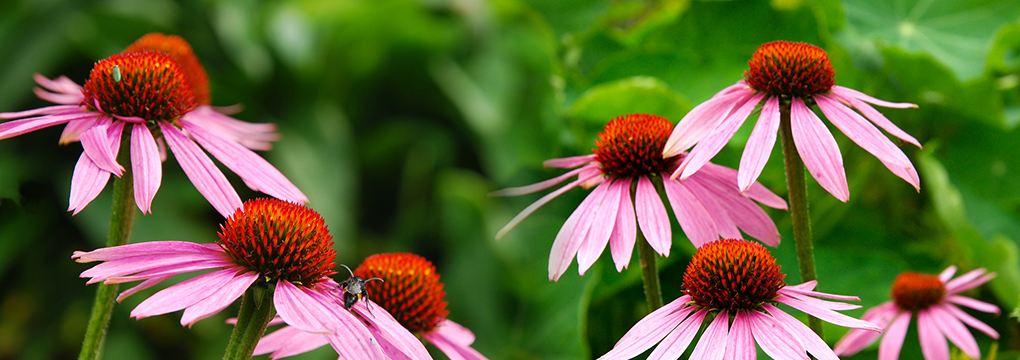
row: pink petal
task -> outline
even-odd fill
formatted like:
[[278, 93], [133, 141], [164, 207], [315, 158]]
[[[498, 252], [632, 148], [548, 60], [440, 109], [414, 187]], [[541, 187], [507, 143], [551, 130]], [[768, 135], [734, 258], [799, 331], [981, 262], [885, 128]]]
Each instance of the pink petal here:
[[224, 175], [209, 158], [196, 144], [186, 137], [174, 126], [166, 122], [160, 121], [159, 125], [167, 142], [174, 153], [181, 167], [198, 190], [222, 216], [229, 217], [239, 208], [243, 205], [239, 197]]
[[545, 195], [521, 211], [502, 228], [496, 233], [495, 240], [500, 240], [503, 236], [540, 207], [565, 192], [577, 186], [588, 179], [586, 178], [580, 178], [550, 193]]
[[251, 271], [241, 273], [226, 281], [218, 290], [202, 300], [185, 309], [181, 319], [181, 325], [190, 327], [198, 321], [209, 317], [221, 311], [243, 295], [246, 290], [259, 278], [259, 274]]
[[694, 246], [700, 248], [703, 244], [717, 240], [719, 235], [714, 223], [703, 206], [687, 188], [682, 182], [676, 181], [664, 181], [664, 186], [667, 196], [678, 222], [683, 230]]
[[[306, 292], [304, 288], [300, 288], [287, 281], [280, 280], [277, 284], [274, 295], [274, 301], [278, 314], [288, 324], [307, 332], [322, 334], [337, 333], [340, 329], [341, 323], [333, 312], [338, 310], [334, 307], [330, 307], [322, 303], [315, 297]], [[367, 329], [362, 328], [367, 334]]]
[[802, 158], [806, 167], [819, 184], [834, 196], [841, 201], [846, 202], [849, 197], [849, 191], [844, 171], [842, 158], [837, 145], [832, 135], [821, 121], [804, 103], [801, 98], [794, 98], [791, 107], [791, 122], [794, 141], [798, 152]]
[[724, 358], [726, 360], [752, 360], [756, 359], [757, 352], [753, 335], [752, 334], [750, 320], [746, 310], [737, 310], [727, 340]]
[[759, 206], [750, 199], [737, 193], [735, 188], [729, 187], [719, 183], [705, 174], [707, 169], [704, 169], [686, 180], [688, 184], [693, 182], [698, 184], [719, 202], [725, 211], [721, 215], [725, 216], [733, 222], [735, 226], [747, 233], [751, 237], [757, 239], [770, 246], [776, 247], [780, 242], [780, 234], [774, 222]]
[[934, 305], [940, 308], [964, 323], [978, 330], [995, 339], [999, 339], [999, 334], [994, 329], [973, 317], [956, 307], [950, 304], [944, 304]]
[[[837, 95], [842, 100], [852, 107], [859, 111], [870, 120], [881, 128], [900, 139], [921, 148], [921, 146], [916, 139], [899, 128], [873, 107], [851, 95], [841, 92], [839, 92], [834, 89], [833, 93]], [[915, 105], [911, 107], [917, 107]]]
[[100, 248], [90, 252], [77, 252], [72, 255], [72, 259], [80, 263], [114, 260], [126, 257], [139, 256], [178, 255], [182, 254], [180, 253], [206, 255], [212, 257], [223, 256], [227, 256], [224, 250], [217, 244], [199, 244], [191, 242], [181, 241], [155, 241], [111, 247]]
[[[874, 343], [881, 335], [881, 333], [859, 329], [851, 329], [843, 338], [839, 340], [833, 349], [834, 353], [838, 355], [853, 355]], [[890, 301], [870, 309], [862, 316], [862, 320], [871, 322], [881, 327], [886, 328], [893, 319], [899, 314], [900, 310]]]
[[879, 360], [894, 360], [898, 359], [907, 331], [910, 321], [912, 315], [910, 311], [902, 311], [885, 330], [884, 336], [879, 346]]
[[313, 350], [328, 344], [326, 337], [320, 334], [314, 334], [305, 332], [293, 326], [285, 326], [278, 330], [264, 336], [260, 339], [254, 351], [253, 355], [260, 355], [273, 353], [269, 358], [276, 359], [292, 356]]
[[424, 334], [423, 337], [428, 341], [434, 345], [441, 351], [451, 360], [483, 360], [487, 359], [486, 357], [474, 349], [468, 344], [459, 343], [456, 339], [447, 337], [445, 332], [441, 331], [441, 327], [437, 327], [434, 331]]
[[149, 288], [170, 278], [173, 275], [167, 275], [165, 276], [153, 277], [131, 288], [120, 293], [116, 299], [119, 304], [122, 300], [142, 290]]
[[281, 135], [276, 132], [276, 125], [269, 123], [250, 123], [232, 118], [207, 105], [198, 107], [184, 116], [183, 120], [229, 139], [243, 146], [253, 150], [270, 150], [272, 146], [271, 142], [279, 140]]
[[746, 144], [739, 164], [738, 185], [741, 192], [747, 191], [759, 176], [771, 154], [774, 147], [780, 123], [779, 108], [779, 97], [773, 96], [768, 98], [763, 106], [758, 120]]
[[587, 196], [566, 221], [559, 231], [553, 243], [550, 255], [549, 272], [550, 280], [556, 281], [565, 271], [569, 266], [573, 258], [579, 249], [593, 222], [593, 216], [604, 196], [609, 184], [603, 183]]
[[80, 91], [75, 94], [62, 94], [49, 92], [36, 87], [37, 88], [33, 88], [33, 93], [39, 98], [53, 103], [65, 105], [78, 105], [84, 98]]
[[609, 243], [612, 255], [616, 267], [619, 272], [628, 267], [636, 241], [636, 228], [637, 228], [634, 204], [630, 195], [630, 187], [631, 181], [629, 178], [617, 180], [624, 189], [621, 194], [620, 207], [617, 213], [617, 217]]
[[[421, 341], [412, 334], [395, 319], [389, 312], [369, 300], [355, 305], [352, 309], [359, 314], [361, 318], [369, 322], [368, 330], [375, 337], [384, 353], [392, 359], [406, 358], [411, 359], [432, 359]], [[370, 311], [366, 310], [370, 303], [376, 310]]]
[[96, 124], [99, 116], [92, 113], [92, 116], [68, 121], [68, 122], [61, 134], [59, 141], [59, 145], [66, 145], [79, 140], [82, 133]]
[[606, 193], [594, 210], [594, 218], [591, 226], [577, 253], [579, 275], [583, 275], [586, 270], [599, 258], [606, 247], [613, 232], [615, 223], [618, 216], [618, 211], [621, 206], [621, 196], [623, 192], [630, 192], [629, 186], [624, 188], [621, 182], [608, 183]]
[[655, 187], [647, 177], [641, 175], [638, 179], [635, 194], [635, 206], [637, 221], [641, 231], [649, 245], [658, 253], [663, 256], [668, 256], [672, 244], [671, 231], [668, 215], [660, 197]]
[[977, 359], [981, 359], [980, 351], [974, 338], [967, 329], [965, 325], [943, 309], [937, 306], [927, 309], [932, 321], [939, 327], [939, 331], [943, 334], [954, 344], [971, 358]]
[[757, 311], [746, 311], [750, 325], [754, 338], [760, 346], [764, 352], [774, 359], [800, 359], [809, 360], [805, 350], [799, 341], [779, 322], [765, 314]]
[[987, 274], [986, 276], [987, 269], [981, 268], [969, 272], [945, 283], [945, 286], [947, 293], [954, 294], [968, 290], [984, 284], [993, 279], [996, 275], [995, 273]]
[[[355, 323], [344, 323], [349, 327], [333, 334], [326, 335], [327, 340], [334, 349], [339, 355], [339, 359], [386, 359], [389, 357], [383, 351], [378, 343], [378, 340], [366, 329], [364, 325]], [[391, 360], [403, 360], [399, 358]]]
[[302, 203], [308, 203], [308, 198], [279, 171], [267, 161], [250, 150], [233, 141], [193, 124], [189, 121], [180, 121], [200, 145], [243, 179], [248, 185], [254, 185], [253, 189], [284, 200]]
[[73, 171], [69, 199], [68, 211], [73, 211], [73, 215], [77, 214], [88, 204], [99, 195], [106, 185], [110, 177], [110, 173], [101, 169], [89, 158], [87, 154], [83, 151]]
[[45, 88], [53, 91], [66, 94], [81, 93], [81, 86], [80, 86], [65, 76], [61, 76], [53, 80], [47, 78], [40, 74], [36, 73], [32, 75], [34, 81]]
[[80, 116], [76, 115], [72, 116], [60, 116], [51, 115], [40, 117], [16, 120], [3, 123], [0, 123], [0, 140], [9, 138], [44, 128], [65, 123]]
[[935, 320], [931, 318], [930, 309], [923, 309], [918, 312], [917, 319], [917, 325], [922, 353], [926, 360], [949, 360], [949, 351], [948, 344], [944, 335], [940, 332]]
[[[708, 310], [701, 310], [690, 318], [688, 316], [695, 308], [686, 304], [692, 299], [687, 294], [677, 299], [650, 313], [640, 320], [629, 330], [621, 338], [609, 352], [599, 358], [604, 360], [617, 359], [630, 359], [642, 353], [659, 342], [686, 319], [693, 319], [697, 317], [704, 318]], [[701, 321], [695, 321], [699, 327]]]
[[80, 139], [86, 154], [101, 169], [109, 172], [119, 177], [122, 175], [124, 169], [116, 160], [117, 155], [111, 148], [120, 143], [115, 143], [110, 139], [109, 130], [111, 123], [108, 117], [101, 117], [94, 126], [83, 132]]
[[213, 295], [222, 288], [224, 284], [244, 269], [230, 268], [197, 276], [162, 290], [153, 295], [141, 303], [131, 312], [131, 316], [138, 319], [177, 311], [191, 306], [208, 297]]
[[748, 98], [742, 98], [739, 102], [740, 106], [730, 114], [704, 139], [699, 142], [684, 159], [678, 168], [678, 170], [682, 169], [679, 179], [686, 179], [697, 171], [720, 151], [745, 121], [756, 106], [765, 97], [765, 93], [753, 94]]
[[849, 328], [860, 328], [878, 332], [882, 332], [882, 328], [875, 325], [869, 322], [853, 318], [843, 314], [835, 312], [826, 308], [821, 304], [819, 304], [820, 300], [805, 298], [803, 300], [781, 295], [775, 299], [777, 302], [785, 304], [830, 323]]
[[991, 304], [967, 297], [956, 295], [950, 295], [946, 297], [946, 301], [971, 308], [982, 312], [998, 314], [1000, 313], [1000, 309], [996, 305]]
[[[99, 113], [92, 113], [82, 110], [78, 105], [59, 105], [55, 106], [50, 106], [29, 110], [17, 112], [6, 112], [0, 113], [0, 119], [16, 119], [39, 115], [58, 115], [52, 119], [63, 119], [68, 122], [70, 119], [88, 115], [99, 116]], [[31, 119], [22, 119], [17, 122], [13, 121], [0, 124], [0, 132], [9, 131], [18, 124], [24, 124], [25, 122], [42, 121], [52, 116], [41, 116]]]
[[134, 192], [136, 203], [143, 214], [151, 212], [151, 202], [159, 188], [162, 174], [158, 151], [155, 140], [147, 126], [143, 124], [134, 124], [132, 128], [131, 149], [132, 170], [134, 178]]
[[[686, 187], [705, 208], [708, 216], [715, 225], [717, 231], [719, 236], [732, 239], [743, 238], [734, 221], [729, 214], [731, 203], [697, 181], [691, 181], [698, 176], [693, 176], [685, 180], [676, 180], [680, 186]], [[750, 199], [744, 199], [753, 206], [756, 207]], [[742, 212], [739, 216], [745, 216]]]
[[690, 356], [690, 360], [722, 360], [724, 356], [727, 346], [729, 316], [726, 310], [721, 310], [704, 332], [699, 340]]
[[[786, 286], [779, 290], [779, 293], [794, 296], [800, 295], [801, 296], [807, 296], [823, 298], [846, 301], [860, 301], [860, 298], [853, 296], [848, 296], [824, 293], [804, 289], [792, 286]], [[812, 290], [815, 286], [811, 286]]]
[[461, 325], [448, 319], [443, 319], [438, 323], [436, 327], [431, 333], [436, 333], [452, 343], [467, 346], [472, 344], [476, 338], [472, 331]]
[[508, 188], [495, 191], [489, 194], [492, 196], [517, 196], [532, 193], [546, 189], [560, 183], [570, 177], [578, 174], [586, 168], [578, 168], [554, 178], [537, 183], [525, 186]]
[[81, 273], [80, 277], [91, 277], [88, 283], [90, 284], [102, 281], [107, 284], [121, 283], [145, 280], [156, 277], [181, 274], [189, 272], [214, 269], [230, 268], [237, 263], [218, 259], [195, 259], [201, 256], [186, 254], [177, 256], [148, 257], [144, 256], [127, 258], [111, 261], [97, 265]]
[[787, 205], [784, 199], [756, 181], [746, 190], [741, 192], [737, 184], [738, 171], [724, 166], [708, 163], [698, 173], [716, 180], [712, 182], [734, 189], [742, 195], [753, 200], [770, 207], [783, 210], [787, 210]]
[[687, 349], [703, 323], [708, 311], [699, 311], [684, 320], [664, 338], [648, 357], [649, 360], [658, 359], [667, 359], [674, 360], [679, 358]]
[[918, 105], [910, 103], [893, 103], [877, 99], [851, 88], [844, 87], [836, 85], [831, 88], [832, 92], [847, 98], [855, 98], [876, 105], [889, 108], [917, 108]]
[[543, 167], [564, 168], [572, 168], [587, 164], [595, 160], [598, 155], [592, 154], [587, 155], [577, 156], [572, 157], [559, 158], [547, 160], [543, 162]]
[[809, 302], [822, 308], [830, 310], [849, 310], [858, 309], [863, 307], [859, 305], [840, 302], [834, 302], [822, 300], [796, 293], [783, 291], [785, 289], [781, 289], [777, 292], [783, 295], [792, 297], [799, 300]]
[[[822, 360], [839, 360], [836, 355], [821, 338], [799, 320], [770, 304], [766, 303], [761, 306], [772, 316], [775, 321], [783, 326], [815, 359]], [[754, 351], [752, 346], [751, 351]], [[875, 334], [873, 332], [868, 333]]]
[[941, 282], [946, 283], [951, 279], [957, 270], [957, 268], [955, 265], [951, 265], [945, 269], [939, 274], [939, 278]]
[[755, 92], [740, 82], [725, 89], [709, 100], [698, 105], [682, 118], [673, 130], [663, 148], [663, 156], [667, 158], [678, 155], [693, 146], [712, 131], [726, 116], [739, 100], [747, 97]]

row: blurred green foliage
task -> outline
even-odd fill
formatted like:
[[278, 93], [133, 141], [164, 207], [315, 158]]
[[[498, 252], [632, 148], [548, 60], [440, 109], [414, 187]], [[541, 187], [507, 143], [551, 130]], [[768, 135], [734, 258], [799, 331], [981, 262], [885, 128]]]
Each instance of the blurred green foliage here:
[[[562, 173], [541, 168], [542, 159], [588, 153], [604, 123], [618, 115], [647, 111], [678, 121], [693, 106], [740, 79], [756, 46], [774, 40], [808, 41], [829, 51], [839, 83], [885, 100], [920, 104], [920, 109], [882, 110], [892, 121], [922, 141], [926, 148], [902, 147], [921, 173], [920, 194], [840, 133], [836, 135], [846, 164], [852, 197], [843, 205], [809, 180], [821, 290], [860, 296], [866, 308], [885, 301], [894, 276], [906, 270], [934, 273], [954, 263], [964, 271], [983, 266], [1000, 274], [990, 285], [967, 293], [1010, 311], [1020, 300], [1020, 129], [1020, 3], [1008, 0], [700, 1], [678, 0], [332, 0], [252, 1], [14, 0], [0, 2], [0, 111], [24, 110], [47, 105], [32, 96], [32, 73], [84, 82], [93, 62], [117, 52], [146, 32], [174, 33], [190, 41], [210, 75], [214, 105], [244, 104], [239, 120], [277, 123], [284, 139], [264, 155], [308, 195], [333, 232], [339, 262], [354, 266], [373, 252], [411, 251], [433, 260], [443, 277], [451, 318], [476, 332], [475, 348], [492, 359], [570, 359], [599, 357], [646, 312], [636, 262], [618, 274], [606, 255], [582, 278], [571, 270], [557, 283], [547, 281], [548, 253], [557, 230], [587, 192], [574, 189], [541, 209], [497, 243], [494, 232], [539, 195], [492, 199], [486, 194], [495, 189], [532, 183]], [[76, 275], [88, 267], [68, 259], [73, 250], [91, 250], [104, 244], [109, 216], [109, 190], [75, 217], [66, 212], [71, 173], [81, 145], [56, 146], [60, 128], [50, 128], [0, 142], [0, 359], [60, 359], [76, 357], [94, 290]], [[179, 313], [135, 321], [127, 315], [152, 289], [118, 304], [106, 348], [107, 359], [220, 359], [231, 328], [222, 322], [236, 312], [236, 305], [190, 329], [179, 326]], [[171, 159], [164, 166], [164, 180], [150, 215], [138, 218], [131, 241], [170, 240], [214, 242], [220, 219]], [[660, 263], [666, 301], [680, 296], [683, 270], [693, 249], [674, 223], [676, 252]], [[1020, 329], [1013, 319], [975, 314], [1000, 332], [998, 358], [1016, 358], [1020, 347]], [[797, 269], [787, 212], [769, 210], [785, 239], [773, 252], [785, 269]], [[785, 185], [778, 146], [759, 181], [783, 196]], [[713, 161], [735, 168], [751, 127], [746, 125]], [[259, 197], [231, 173], [226, 174], [245, 199]], [[298, 358], [323, 360], [337, 355], [325, 347]], [[903, 358], [921, 358], [917, 341], [907, 340]], [[830, 325], [825, 339], [833, 344], [846, 330]], [[873, 348], [851, 358], [875, 359]], [[979, 344], [987, 351], [991, 340], [978, 334]], [[786, 281], [798, 284], [799, 275], [791, 271]]]

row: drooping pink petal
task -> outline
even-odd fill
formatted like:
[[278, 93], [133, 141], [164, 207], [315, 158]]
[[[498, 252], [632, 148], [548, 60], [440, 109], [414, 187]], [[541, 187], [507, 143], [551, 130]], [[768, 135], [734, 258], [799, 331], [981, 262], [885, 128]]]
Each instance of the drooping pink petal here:
[[62, 75], [57, 78], [52, 80], [40, 74], [36, 73], [33, 76], [33, 80], [38, 84], [49, 90], [56, 92], [68, 94], [76, 93], [81, 94], [81, 87], [73, 81]]
[[[834, 353], [838, 355], [851, 355], [860, 351], [874, 343], [882, 334], [876, 332], [859, 329], [851, 329], [844, 337], [837, 342], [833, 349]], [[896, 316], [900, 311], [890, 300], [865, 312], [861, 319], [875, 324], [888, 330], [888, 325]]]
[[767, 95], [763, 93], [758, 93], [741, 100], [740, 105], [721, 122], [717, 128], [713, 129], [711, 134], [697, 144], [679, 166], [677, 170], [682, 171], [679, 177], [681, 179], [686, 179], [697, 171], [720, 151], [746, 120], [750, 114], [757, 105]]
[[597, 156], [596, 154], [588, 154], [590, 155], [585, 155], [562, 158], [550, 159], [543, 162], [543, 167], [564, 168], [574, 168], [594, 161]]
[[80, 263], [114, 260], [126, 257], [141, 256], [149, 256], [191, 254], [206, 255], [214, 257], [219, 256], [227, 256], [226, 254], [218, 244], [201, 244], [184, 241], [156, 241], [140, 243], [130, 244], [120, 246], [100, 248], [89, 252], [76, 252], [72, 255], [72, 259]]
[[995, 273], [987, 274], [987, 270], [983, 268], [978, 268], [945, 283], [946, 292], [950, 294], [956, 294], [979, 286], [993, 279], [996, 275]]
[[93, 116], [86, 117], [69, 121], [63, 130], [58, 143], [61, 145], [66, 145], [79, 140], [82, 133], [94, 125], [98, 119], [98, 114], [92, 114]]
[[945, 269], [939, 274], [939, 278], [942, 283], [947, 283], [953, 276], [957, 270], [957, 268], [955, 265], [951, 265]]
[[141, 283], [131, 288], [120, 293], [116, 299], [119, 304], [122, 300], [142, 290], [149, 288], [170, 278], [173, 275], [166, 275], [164, 276], [154, 277], [144, 281]]
[[[287, 281], [278, 281], [274, 296], [274, 304], [279, 315], [287, 323], [309, 333], [328, 334], [338, 332], [342, 326], [337, 316], [333, 314], [333, 310], [305, 291]], [[367, 329], [362, 328], [367, 335]]]
[[[799, 300], [811, 303], [819, 307], [830, 310], [847, 310], [858, 309], [863, 306], [841, 302], [835, 302], [827, 301], [804, 295], [805, 294], [794, 291], [784, 291], [787, 289], [781, 289], [776, 293], [786, 296], [792, 297]], [[834, 297], [840, 297], [837, 295], [825, 294]], [[847, 299], [853, 299], [856, 297], [844, 297]], [[812, 294], [816, 292], [808, 292]], [[859, 299], [854, 300], [859, 302]], [[818, 293], [821, 294], [825, 293]]]
[[762, 108], [758, 121], [755, 125], [745, 147], [740, 160], [738, 175], [738, 185], [741, 192], [747, 191], [759, 176], [770, 156], [776, 140], [780, 123], [779, 108], [779, 97], [773, 96], [768, 98]]
[[513, 218], [502, 228], [496, 233], [495, 239], [500, 240], [503, 236], [540, 207], [565, 192], [577, 186], [588, 179], [581, 177], [580, 178], [556, 190], [545, 195], [524, 209]]
[[[821, 338], [799, 320], [770, 304], [766, 303], [762, 305], [763, 309], [767, 311], [777, 323], [781, 324], [804, 348], [809, 353], [819, 360], [839, 360], [837, 356]], [[753, 354], [754, 350], [752, 343], [751, 351]], [[878, 333], [868, 332], [870, 334], [876, 334]]]
[[243, 205], [238, 195], [222, 173], [202, 150], [175, 127], [167, 122], [159, 122], [160, 127], [167, 142], [185, 173], [199, 191], [222, 216], [229, 217], [239, 208]]
[[65, 105], [75, 105], [80, 103], [84, 97], [81, 92], [69, 94], [54, 93], [38, 88], [33, 88], [33, 93], [39, 98], [53, 103]]
[[657, 191], [651, 181], [646, 176], [640, 176], [635, 191], [635, 206], [637, 222], [644, 237], [650, 246], [660, 255], [668, 257], [672, 242], [671, 231], [668, 214]]
[[437, 334], [453, 344], [458, 344], [466, 346], [472, 345], [476, 338], [472, 331], [461, 325], [448, 319], [442, 319], [436, 326], [431, 333], [441, 333]]
[[980, 351], [977, 343], [964, 324], [940, 307], [930, 307], [928, 312], [932, 322], [939, 326], [939, 331], [943, 334], [962, 351], [967, 354], [970, 358], [977, 359], [981, 359]]
[[379, 345], [377, 339], [368, 330], [365, 326], [357, 324], [346, 324], [347, 328], [333, 334], [326, 335], [327, 340], [333, 348], [339, 355], [339, 359], [386, 359], [388, 358]]
[[254, 356], [272, 353], [270, 359], [277, 359], [291, 356], [307, 352], [319, 348], [329, 343], [324, 335], [305, 332], [293, 326], [285, 326], [262, 337], [256, 346], [253, 354]]
[[437, 327], [434, 331], [424, 334], [423, 337], [428, 341], [434, 345], [447, 356], [451, 360], [486, 360], [487, 358], [476, 350], [471, 347], [467, 344], [460, 343], [454, 338], [447, 337], [445, 332], [441, 331], [441, 327]]
[[948, 344], [945, 337], [941, 332], [935, 320], [931, 316], [930, 309], [921, 309], [917, 315], [917, 327], [922, 353], [926, 360], [949, 360], [949, 351]]
[[73, 171], [69, 199], [68, 211], [73, 211], [73, 215], [79, 213], [84, 207], [98, 196], [105, 187], [110, 177], [110, 173], [101, 169], [95, 165], [85, 152], [83, 151]]
[[603, 183], [597, 187], [588, 195], [566, 221], [557, 234], [551, 249], [549, 268], [549, 279], [555, 281], [566, 271], [581, 245], [592, 224], [595, 212], [597, 211], [609, 185], [608, 183]]
[[[903, 131], [882, 114], [875, 109], [870, 105], [860, 100], [856, 97], [842, 91], [838, 91], [834, 89], [833, 93], [841, 100], [862, 113], [866, 117], [881, 128], [900, 139], [921, 148], [921, 146], [915, 138]], [[918, 107], [913, 104], [905, 104], [915, 106], [905, 106], [908, 107]]]
[[982, 312], [998, 314], [1000, 313], [1000, 309], [996, 306], [988, 303], [971, 298], [957, 295], [946, 295], [946, 301], [971, 308]]
[[849, 98], [854, 98], [876, 105], [889, 108], [917, 108], [918, 105], [910, 103], [893, 103], [877, 99], [854, 89], [836, 85], [832, 87], [831, 91], [841, 96]]
[[963, 311], [952, 305], [943, 303], [943, 304], [934, 305], [940, 308], [950, 314], [957, 319], [995, 339], [999, 339], [999, 334], [991, 327]]
[[[162, 259], [157, 263], [162, 265], [158, 266], [149, 264], [141, 265], [142, 259], [135, 259], [136, 263], [118, 267], [122, 270], [135, 270], [144, 266], [147, 270], [127, 275], [115, 276], [111, 276], [105, 279], [102, 283], [109, 284], [124, 283], [145, 280], [157, 277], [170, 276], [189, 272], [213, 269], [221, 269], [231, 267], [237, 263], [230, 260], [199, 260], [175, 262], [171, 259]], [[99, 281], [98, 277], [89, 281], [90, 284]]]
[[[758, 182], [754, 182], [749, 188], [740, 194], [745, 196], [762, 204], [776, 209], [787, 210], [787, 205], [784, 199], [773, 192]], [[711, 176], [718, 183], [740, 191], [737, 185], [738, 171], [724, 166], [708, 163], [698, 173], [707, 176]]]
[[231, 279], [238, 273], [245, 269], [230, 268], [197, 276], [162, 290], [146, 299], [131, 311], [131, 317], [139, 319], [173, 312], [187, 308], [216, 293]]
[[[812, 297], [823, 298], [846, 301], [860, 301], [860, 298], [856, 296], [849, 296], [832, 294], [813, 291], [811, 290], [793, 286], [786, 286], [778, 291], [781, 294], [793, 296], [801, 295], [800, 297], [808, 296]], [[811, 280], [816, 283], [818, 281]], [[812, 290], [813, 286], [811, 286]]]
[[[351, 308], [363, 319], [368, 323], [368, 330], [378, 342], [383, 352], [393, 359], [405, 358], [410, 359], [432, 359], [421, 341], [412, 334], [404, 327], [387, 311], [370, 300], [357, 303]], [[368, 311], [366, 307], [371, 304], [377, 311]]]
[[610, 247], [613, 259], [617, 269], [619, 272], [628, 267], [636, 241], [636, 228], [637, 228], [634, 204], [630, 195], [631, 180], [628, 178], [617, 180], [624, 189], [621, 194], [620, 206], [610, 240]]
[[310, 200], [278, 170], [267, 161], [252, 151], [237, 143], [185, 120], [180, 120], [182, 124], [202, 147], [208, 151], [221, 162], [238, 175], [249, 185], [254, 185], [253, 189], [281, 199], [295, 202], [306, 203]]
[[584, 272], [601, 256], [605, 249], [613, 232], [614, 227], [620, 207], [622, 192], [629, 192], [629, 187], [624, 189], [621, 182], [607, 183], [601, 186], [607, 186], [606, 193], [597, 206], [591, 226], [577, 253], [577, 257], [579, 274], [583, 276]]
[[797, 150], [802, 158], [807, 169], [820, 185], [838, 199], [845, 202], [849, 199], [849, 191], [844, 171], [843, 162], [837, 143], [829, 131], [817, 116], [805, 104], [802, 99], [794, 97], [791, 106], [791, 123], [794, 140]]
[[271, 123], [250, 123], [235, 119], [220, 112], [210, 106], [199, 106], [184, 116], [182, 120], [190, 122], [207, 130], [218, 134], [252, 150], [272, 150], [272, 142], [280, 139], [280, 134], [276, 132], [276, 125]]
[[684, 181], [698, 184], [719, 202], [724, 210], [720, 215], [725, 216], [738, 228], [742, 230], [751, 237], [757, 239], [770, 246], [778, 246], [780, 242], [780, 234], [774, 222], [759, 206], [750, 199], [737, 193], [735, 189], [724, 186], [705, 174], [707, 169], [703, 167], [703, 170]]
[[721, 91], [712, 98], [698, 105], [681, 119], [674, 129], [664, 145], [663, 156], [666, 158], [678, 155], [693, 146], [712, 131], [734, 107], [739, 105], [739, 101], [748, 97], [755, 91], [740, 82]]
[[81, 116], [73, 115], [58, 116], [52, 115], [17, 120], [0, 123], [0, 140], [9, 138], [44, 128], [65, 123]]
[[649, 356], [647, 360], [677, 360], [687, 349], [700, 328], [708, 311], [697, 311], [689, 317], [685, 319], [663, 339], [655, 348]]
[[912, 314], [910, 311], [901, 311], [886, 329], [882, 340], [879, 346], [879, 360], [897, 360], [903, 345]]
[[[685, 180], [673, 180], [680, 183], [679, 185], [687, 188], [704, 207], [707, 211], [707, 215], [715, 225], [718, 235], [724, 238], [733, 238], [731, 239], [743, 238], [738, 228], [730, 214], [730, 203], [710, 189], [705, 187], [700, 182], [692, 180], [698, 176], [693, 176]], [[753, 206], [755, 205], [748, 199], [744, 199]], [[745, 216], [743, 213], [739, 216]]]
[[[658, 343], [686, 319], [695, 309], [687, 303], [691, 300], [690, 295], [684, 295], [679, 298], [648, 314], [640, 320], [626, 333], [621, 338], [610, 351], [599, 358], [603, 360], [620, 359], [631, 359]], [[703, 319], [708, 310], [702, 310], [694, 315]]]
[[726, 345], [724, 360], [752, 360], [756, 359], [757, 350], [756, 352], [754, 337], [752, 333], [749, 315], [746, 310], [737, 310], [732, 323]]
[[754, 338], [764, 352], [774, 359], [798, 359], [809, 360], [806, 352], [801, 343], [778, 322], [766, 314], [756, 311], [747, 311], [746, 313]]
[[109, 129], [111, 125], [111, 119], [102, 116], [94, 125], [81, 134], [80, 139], [85, 152], [94, 163], [101, 169], [109, 172], [119, 177], [122, 176], [124, 168], [116, 161], [117, 154], [111, 149], [114, 145], [110, 138]]
[[209, 317], [221, 311], [243, 295], [246, 290], [258, 279], [259, 274], [252, 271], [246, 271], [238, 274], [224, 283], [218, 290], [202, 300], [186, 308], [181, 319], [181, 325], [190, 327], [198, 321]]
[[132, 128], [131, 143], [131, 155], [135, 201], [143, 214], [151, 212], [151, 203], [161, 183], [161, 164], [155, 140], [147, 126], [143, 124], [134, 124]]
[[878, 332], [882, 332], [881, 328], [869, 322], [853, 318], [843, 314], [830, 310], [819, 304], [820, 300], [807, 298], [799, 299], [788, 296], [779, 295], [776, 299], [777, 302], [785, 304], [830, 323], [849, 328], [859, 328]]
[[727, 346], [729, 314], [726, 309], [720, 311], [712, 322], [703, 333], [700, 339], [696, 345], [690, 357], [690, 360], [722, 360], [724, 356]]
[[[99, 116], [99, 113], [91, 113], [83, 111], [78, 105], [57, 105], [16, 112], [6, 112], [0, 113], [0, 119], [16, 119], [40, 115], [59, 115], [51, 120], [60, 119], [69, 119], [90, 114], [94, 116]], [[32, 119], [21, 119], [17, 124], [13, 121], [0, 124], [0, 132], [7, 131], [26, 122], [41, 121], [50, 116], [40, 116]]]
[[681, 181], [663, 181], [667, 196], [678, 222], [683, 230], [694, 246], [700, 248], [703, 244], [717, 240], [719, 235], [714, 223], [707, 213], [708, 210], [701, 204]]
[[566, 180], [572, 176], [577, 175], [586, 168], [579, 168], [550, 179], [529, 185], [518, 187], [507, 188], [491, 192], [489, 196], [497, 196], [501, 197], [506, 196], [516, 196], [533, 193], [539, 191], [547, 189]]

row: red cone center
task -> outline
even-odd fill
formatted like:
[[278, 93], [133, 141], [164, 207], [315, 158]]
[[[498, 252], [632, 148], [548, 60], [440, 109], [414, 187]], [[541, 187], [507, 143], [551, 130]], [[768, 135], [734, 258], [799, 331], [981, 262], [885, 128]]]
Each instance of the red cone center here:
[[785, 286], [785, 275], [781, 273], [774, 257], [761, 245], [755, 242], [737, 239], [725, 239], [706, 244], [699, 249], [693, 257], [687, 268], [684, 278], [685, 291], [698, 305], [712, 309], [756, 309], [766, 302], [772, 301], [777, 295], [778, 290]]
[[897, 306], [904, 310], [915, 311], [921, 310], [938, 303], [942, 301], [946, 292], [945, 286], [937, 276], [933, 275], [910, 272], [900, 274], [895, 280], [891, 292], [891, 296]]
[[818, 47], [810, 44], [781, 41], [777, 41], [761, 45], [749, 61], [749, 70], [744, 73], [746, 82], [755, 90], [761, 91], [773, 96], [808, 97], [812, 95], [829, 91], [835, 83], [832, 65], [825, 51]]
[[116, 54], [100, 61], [95, 64], [82, 90], [84, 98], [81, 104], [91, 110], [127, 117], [137, 117], [150, 121], [173, 120], [195, 108], [195, 98], [188, 81], [177, 62], [170, 56], [160, 52], [147, 51], [125, 54]]
[[390, 253], [370, 256], [354, 271], [354, 275], [367, 279], [377, 277], [385, 281], [373, 281], [366, 283], [370, 298], [391, 313], [397, 321], [413, 333], [426, 333], [434, 329], [448, 314], [444, 297], [443, 284], [438, 281], [440, 277], [432, 263], [418, 255], [406, 253]]
[[667, 170], [674, 159], [663, 159], [662, 150], [674, 126], [667, 119], [658, 116], [643, 114], [633, 114], [618, 117], [610, 121], [599, 135], [594, 151], [597, 160], [601, 165], [604, 173], [616, 178], [643, 176], [660, 173]]

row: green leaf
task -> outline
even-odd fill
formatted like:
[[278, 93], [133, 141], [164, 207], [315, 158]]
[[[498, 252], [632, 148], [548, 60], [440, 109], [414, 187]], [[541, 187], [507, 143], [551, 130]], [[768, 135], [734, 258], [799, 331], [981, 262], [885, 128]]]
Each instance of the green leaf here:
[[678, 121], [693, 107], [684, 96], [671, 90], [664, 82], [652, 77], [633, 77], [630, 78], [598, 85], [585, 92], [570, 108], [567, 112], [569, 117], [581, 119], [601, 125], [618, 116], [639, 113], [645, 113], [661, 116], [674, 122]]

